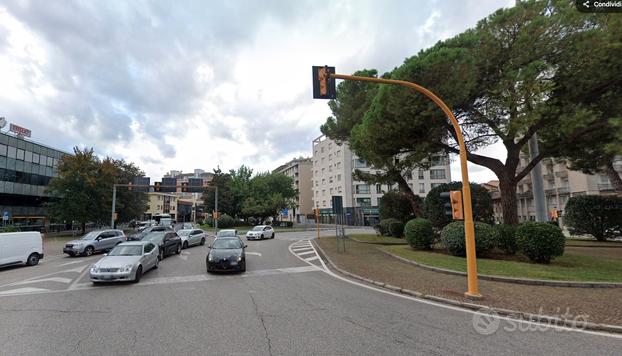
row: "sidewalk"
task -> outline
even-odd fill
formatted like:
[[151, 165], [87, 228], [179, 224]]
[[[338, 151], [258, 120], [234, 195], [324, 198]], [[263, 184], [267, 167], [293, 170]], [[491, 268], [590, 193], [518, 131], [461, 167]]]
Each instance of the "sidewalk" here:
[[316, 242], [338, 267], [354, 274], [402, 288], [449, 299], [498, 308], [514, 310], [530, 313], [557, 316], [566, 313], [574, 315], [586, 315], [589, 322], [622, 326], [622, 288], [576, 288], [527, 285], [481, 280], [479, 282], [479, 289], [485, 299], [478, 301], [467, 300], [463, 294], [467, 288], [466, 277], [445, 274], [426, 270], [400, 261], [378, 250], [378, 246], [346, 240], [346, 253], [337, 253], [336, 238], [323, 238]]

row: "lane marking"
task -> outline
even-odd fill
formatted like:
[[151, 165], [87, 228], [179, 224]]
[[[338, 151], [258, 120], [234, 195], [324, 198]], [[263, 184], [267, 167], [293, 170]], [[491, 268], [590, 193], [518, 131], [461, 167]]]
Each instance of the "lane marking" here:
[[258, 252], [245, 252], [246, 255], [253, 255], [260, 256], [261, 258], [262, 254]]
[[20, 285], [33, 283], [44, 282], [52, 281], [53, 282], [58, 282], [68, 284], [72, 282], [72, 279], [63, 277], [51, 277], [47, 278], [37, 279], [32, 279], [19, 282], [13, 283], [13, 285]]
[[77, 260], [79, 261], [74, 261], [62, 264], [59, 265], [59, 267], [65, 266], [68, 265], [80, 263], [84, 263], [86, 261], [82, 260]]
[[311, 250], [309, 251], [304, 252], [300, 253], [297, 253], [298, 256], [302, 256], [310, 254], [315, 254], [315, 251]]
[[315, 261], [313, 260], [318, 260], [319, 258], [319, 256], [315, 255], [315, 256], [308, 258], [305, 259], [306, 262]]
[[71, 290], [75, 288], [76, 288], [77, 283], [82, 279], [87, 272], [89, 272], [90, 266], [86, 265], [80, 274], [67, 289], [67, 290]]
[[0, 292], [0, 296], [7, 296], [25, 294], [33, 294], [40, 293], [48, 291], [50, 291], [49, 289], [35, 288], [31, 287], [27, 287], [25, 288], [21, 288], [4, 291]]

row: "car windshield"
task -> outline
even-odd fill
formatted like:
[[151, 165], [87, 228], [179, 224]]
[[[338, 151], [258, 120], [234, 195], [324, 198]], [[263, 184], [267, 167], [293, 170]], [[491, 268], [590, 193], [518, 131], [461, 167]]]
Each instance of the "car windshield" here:
[[263, 230], [263, 226], [256, 226], [252, 228], [251, 231], [261, 231]]
[[98, 236], [100, 232], [93, 231], [88, 233], [82, 237], [81, 236], [81, 240], [93, 240]]
[[212, 246], [213, 249], [237, 249], [242, 248], [241, 242], [237, 239], [224, 239], [218, 240], [219, 239], [215, 240]]
[[179, 230], [178, 229], [177, 234], [180, 236], [188, 236], [192, 230]]
[[235, 237], [236, 235], [235, 231], [231, 230], [222, 230], [224, 231], [220, 231], [217, 233], [217, 237]]
[[108, 255], [109, 256], [138, 256], [142, 254], [142, 246], [140, 245], [120, 245], [113, 248]]
[[158, 242], [162, 240], [164, 236], [165, 233], [163, 232], [150, 232], [141, 238], [141, 240], [147, 241]]

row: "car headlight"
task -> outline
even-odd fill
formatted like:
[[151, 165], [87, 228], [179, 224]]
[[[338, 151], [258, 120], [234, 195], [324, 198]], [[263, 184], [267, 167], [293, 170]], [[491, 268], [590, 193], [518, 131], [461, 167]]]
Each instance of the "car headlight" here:
[[212, 255], [210, 253], [208, 256], [208, 261], [210, 261], [210, 262], [214, 260]]
[[95, 273], [99, 272], [99, 268], [96, 266], [92, 266], [90, 271], [93, 273]]
[[128, 272], [132, 270], [133, 266], [134, 265], [127, 265], [123, 267], [119, 270], [122, 272]]
[[237, 256], [236, 259], [239, 263], [242, 259], [242, 256], [240, 255], [241, 256]]

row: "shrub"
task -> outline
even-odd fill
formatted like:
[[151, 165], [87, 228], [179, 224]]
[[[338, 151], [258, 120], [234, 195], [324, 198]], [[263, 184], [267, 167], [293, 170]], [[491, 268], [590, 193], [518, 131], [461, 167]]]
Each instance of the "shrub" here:
[[208, 225], [210, 227], [214, 227], [214, 221], [212, 217], [206, 217], [204, 220], [204, 224]]
[[548, 264], [553, 257], [563, 255], [565, 242], [565, 238], [562, 232], [559, 228], [547, 223], [541, 222], [526, 222], [518, 226], [516, 233], [516, 240], [519, 251], [529, 258], [532, 262]]
[[[405, 194], [398, 191], [389, 191], [378, 200], [380, 219], [394, 218], [401, 221], [406, 221], [414, 216], [413, 208], [411, 202]], [[417, 199], [421, 199], [418, 196]]]
[[20, 230], [12, 225], [7, 225], [1, 228], [0, 227], [0, 232], [19, 232]]
[[563, 216], [565, 224], [575, 232], [581, 234], [590, 234], [600, 241], [616, 237], [616, 231], [622, 230], [622, 198], [613, 196], [604, 196], [586, 195], [582, 196], [571, 197], [566, 204]]
[[[451, 217], [445, 215], [445, 210], [442, 199], [440, 197], [440, 193], [455, 190], [462, 190], [462, 182], [450, 182], [452, 183], [442, 184], [431, 189], [427, 195], [424, 202], [424, 217], [430, 220], [435, 228], [441, 229], [446, 225], [452, 222]], [[473, 220], [488, 223], [493, 223], [493, 206], [492, 199], [487, 190], [478, 184], [471, 183], [472, 208]]]
[[[455, 256], [466, 256], [466, 247], [464, 229], [464, 223], [461, 221], [456, 221], [451, 223], [444, 227], [441, 233], [441, 240], [447, 249], [449, 253]], [[483, 254], [495, 247], [497, 238], [495, 230], [488, 224], [480, 222], [474, 222], [475, 232], [475, 236], [476, 254]]]
[[226, 214], [223, 214], [218, 220], [218, 228], [231, 228], [235, 226], [236, 222], [234, 218]]
[[404, 234], [410, 246], [416, 249], [430, 249], [435, 237], [432, 224], [429, 220], [421, 218], [417, 218], [411, 220], [406, 223], [404, 230]]
[[404, 223], [400, 221], [392, 221], [389, 225], [389, 234], [392, 236], [396, 238], [400, 238], [403, 236], [404, 230]]
[[497, 243], [499, 248], [504, 251], [505, 254], [510, 255], [514, 255], [518, 250], [516, 239], [516, 229], [514, 226], [505, 224], [500, 224], [498, 225], [494, 225], [493, 228], [497, 235]]
[[391, 231], [390, 226], [391, 224], [396, 222], [400, 222], [399, 220], [392, 218], [388, 218], [390, 219], [382, 219], [379, 224], [380, 226], [380, 231], [383, 236], [391, 236]]

